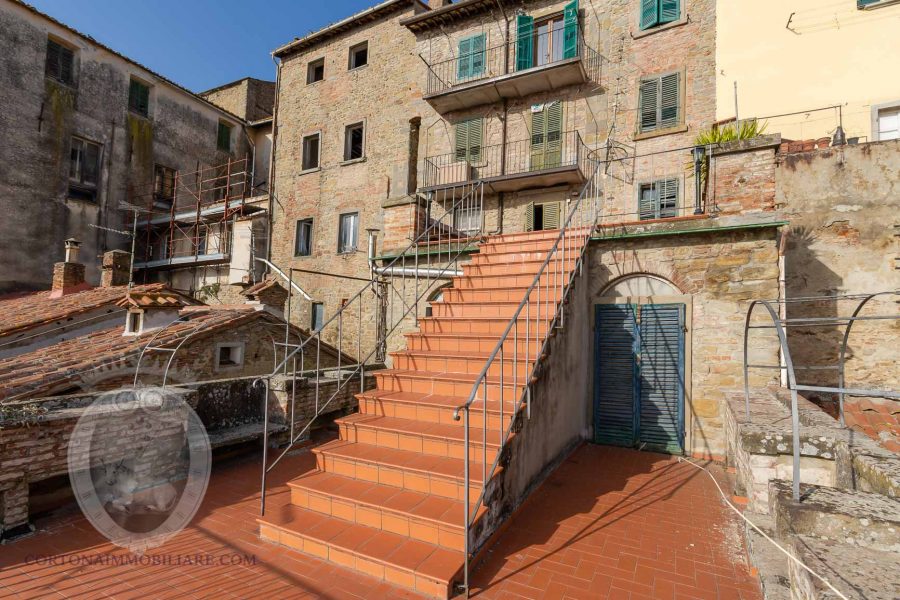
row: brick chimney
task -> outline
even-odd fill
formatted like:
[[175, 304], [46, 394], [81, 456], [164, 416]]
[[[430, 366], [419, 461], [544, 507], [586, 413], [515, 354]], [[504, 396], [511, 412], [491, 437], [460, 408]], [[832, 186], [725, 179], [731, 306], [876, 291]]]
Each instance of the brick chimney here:
[[104, 253], [102, 261], [101, 287], [110, 287], [127, 285], [130, 281], [131, 256], [128, 252], [120, 250], [113, 250]]
[[85, 266], [77, 261], [78, 253], [81, 242], [73, 238], [68, 238], [65, 242], [65, 262], [54, 263], [51, 298], [58, 298], [68, 294], [85, 290], [91, 287], [85, 280]]

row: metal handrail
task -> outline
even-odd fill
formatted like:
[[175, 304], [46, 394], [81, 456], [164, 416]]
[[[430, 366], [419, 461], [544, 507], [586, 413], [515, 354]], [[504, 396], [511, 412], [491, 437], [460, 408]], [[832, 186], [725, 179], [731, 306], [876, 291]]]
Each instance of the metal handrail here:
[[[315, 331], [295, 345], [288, 343], [289, 314], [286, 320], [285, 353], [270, 374], [257, 379], [253, 385], [264, 383], [266, 387], [263, 440], [264, 448], [261, 490], [261, 514], [265, 515], [266, 477], [303, 437], [315, 421], [352, 380], [359, 376], [359, 392], [365, 392], [366, 368], [372, 360], [383, 360], [387, 340], [412, 312], [417, 318], [419, 304], [435, 282], [443, 276], [456, 273], [456, 264], [461, 256], [470, 252], [469, 237], [461, 235], [452, 224], [458, 211], [476, 211], [483, 216], [483, 182], [475, 183], [445, 191], [440, 195], [431, 197], [425, 224], [404, 249], [382, 268], [372, 270], [372, 279], [343, 303], [341, 307]], [[296, 358], [300, 358], [300, 373], [310, 372], [304, 364], [307, 347], [314, 348], [315, 356], [315, 407], [307, 423], [296, 433], [292, 433], [287, 445], [272, 463], [268, 464], [268, 393], [271, 388], [271, 379], [279, 375], [290, 377], [294, 387], [297, 379]], [[366, 293], [371, 293], [375, 303], [376, 328], [373, 346], [367, 353], [363, 353], [363, 298]], [[357, 312], [356, 361], [344, 365], [344, 316], [350, 318]], [[337, 326], [337, 366], [322, 367], [323, 333], [331, 326]], [[427, 257], [429, 268], [420, 268], [419, 244], [445, 242], [446, 250]], [[337, 386], [327, 399], [320, 404], [320, 389], [322, 374], [327, 371], [337, 372]], [[400, 270], [397, 264], [414, 262], [414, 277], [401, 277], [402, 289], [395, 289], [391, 275]], [[406, 279], [414, 279], [413, 298], [408, 301]], [[396, 297], [400, 300], [399, 316], [394, 315], [393, 305], [390, 301]], [[290, 311], [293, 282], [289, 274], [288, 312]], [[294, 367], [288, 371], [287, 366], [293, 359]], [[292, 392], [291, 407], [292, 415], [294, 396]], [[443, 212], [435, 213], [438, 207]]]
[[[580, 23], [574, 55], [567, 57], [562, 44], [557, 45], [552, 36], [562, 36], [563, 29], [528, 36], [522, 40], [527, 40], [529, 59], [526, 66], [518, 64], [518, 48], [520, 41], [518, 36], [511, 40], [504, 40], [481, 50], [468, 53], [464, 56], [454, 56], [431, 62], [425, 61], [428, 68], [428, 77], [426, 83], [426, 96], [440, 94], [461, 86], [502, 76], [518, 74], [536, 69], [550, 68], [570, 60], [580, 59], [589, 80], [599, 82], [602, 76], [603, 55], [587, 44], [584, 40], [583, 30]], [[472, 62], [471, 68], [462, 68], [463, 61]], [[546, 53], [539, 55], [538, 50], [542, 46]]]
[[[792, 484], [793, 501], [800, 502], [800, 445], [798, 391], [811, 391], [837, 394], [839, 401], [839, 422], [842, 427], [846, 426], [844, 415], [844, 395], [872, 397], [900, 400], [900, 391], [877, 389], [851, 388], [845, 387], [845, 373], [847, 345], [853, 324], [860, 320], [900, 320], [900, 314], [891, 315], [859, 316], [862, 310], [869, 301], [876, 297], [888, 295], [900, 296], [900, 290], [859, 295], [855, 294], [812, 296], [790, 299], [754, 300], [749, 306], [744, 326], [743, 361], [745, 412], [746, 420], [751, 423], [749, 369], [779, 369], [785, 372], [787, 387], [791, 394], [792, 443], [793, 447]], [[839, 356], [838, 365], [796, 366], [791, 355], [786, 333], [787, 324], [802, 328], [845, 326]], [[773, 305], [780, 306], [800, 302], [809, 303], [839, 300], [860, 300], [850, 317], [796, 318], [779, 317]], [[776, 329], [783, 365], [750, 364], [749, 359], [749, 335], [750, 329]], [[795, 370], [825, 370], [838, 369], [838, 386], [825, 386], [798, 384]], [[763, 306], [771, 319], [774, 325], [750, 325], [756, 306]]]
[[[464, 419], [464, 555], [464, 589], [469, 590], [470, 531], [479, 507], [484, 503], [488, 482], [498, 467], [502, 451], [510, 437], [518, 411], [525, 405], [526, 415], [530, 418], [532, 384], [536, 381], [537, 370], [545, 354], [553, 330], [564, 325], [564, 306], [575, 278], [582, 271], [584, 254], [598, 218], [597, 203], [600, 187], [598, 174], [602, 163], [595, 160], [588, 180], [570, 209], [565, 220], [545, 258], [476, 379], [466, 402], [454, 409], [453, 418], [458, 421], [462, 412]], [[481, 490], [473, 506], [470, 506], [469, 490], [472, 483], [470, 468], [470, 414], [474, 403], [478, 398], [479, 388], [482, 388], [482, 467]], [[490, 469], [487, 465], [488, 416], [488, 373], [499, 357], [499, 389], [500, 425], [497, 451]], [[506, 359], [504, 345], [509, 339], [513, 340], [512, 372], [514, 400], [509, 425], [504, 429], [504, 365]], [[519, 321], [525, 311], [525, 366], [527, 375], [524, 379], [524, 387], [519, 393]], [[531, 324], [534, 319], [534, 340], [540, 342], [540, 350], [531, 355]], [[536, 298], [535, 320], [531, 312], [532, 296], [536, 292]], [[545, 331], [542, 339], [539, 326], [545, 322]]]

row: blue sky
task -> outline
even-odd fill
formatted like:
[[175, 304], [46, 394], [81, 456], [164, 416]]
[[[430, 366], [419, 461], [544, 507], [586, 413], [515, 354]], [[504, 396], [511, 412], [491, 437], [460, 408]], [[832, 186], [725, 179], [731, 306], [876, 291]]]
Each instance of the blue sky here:
[[269, 53], [278, 46], [375, 4], [377, 0], [265, 0], [261, 2], [230, 0], [24, 0], [36, 8], [195, 92], [202, 91], [246, 76], [274, 80], [275, 68]]

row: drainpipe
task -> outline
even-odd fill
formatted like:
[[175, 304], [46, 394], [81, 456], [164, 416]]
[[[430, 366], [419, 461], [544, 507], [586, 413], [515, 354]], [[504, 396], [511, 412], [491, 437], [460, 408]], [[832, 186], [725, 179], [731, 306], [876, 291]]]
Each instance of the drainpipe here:
[[462, 271], [456, 270], [433, 268], [384, 267], [377, 266], [376, 259], [377, 234], [379, 230], [372, 228], [367, 229], [368, 235], [368, 261], [373, 279], [376, 275], [385, 276], [438, 278], [449, 279], [453, 277], [462, 277]]
[[275, 179], [275, 168], [276, 146], [278, 127], [278, 110], [279, 106], [282, 63], [272, 53], [271, 57], [276, 67], [276, 87], [275, 102], [273, 108], [272, 131], [272, 142], [270, 154], [270, 161], [268, 179], [268, 213], [267, 228], [266, 251], [266, 259], [270, 261], [271, 257], [273, 228], [272, 225], [274, 217]]

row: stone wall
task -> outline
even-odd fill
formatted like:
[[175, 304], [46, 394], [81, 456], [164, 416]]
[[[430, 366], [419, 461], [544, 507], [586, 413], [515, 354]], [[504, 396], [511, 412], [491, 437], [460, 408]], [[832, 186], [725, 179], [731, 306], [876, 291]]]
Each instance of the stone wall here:
[[[785, 289], [787, 298], [827, 295], [866, 294], [900, 289], [900, 274], [897, 270], [898, 249], [895, 236], [900, 204], [900, 141], [896, 140], [805, 152], [780, 154], [776, 172], [778, 207], [791, 222], [786, 237], [785, 262]], [[900, 358], [900, 320], [887, 321], [860, 321], [854, 324], [849, 340], [845, 385], [860, 388], [900, 389], [900, 373], [896, 367]], [[788, 329], [788, 339], [794, 364], [801, 366], [836, 366], [844, 329], [843, 325], [826, 327]], [[786, 316], [830, 318], [851, 316], [860, 300], [835, 298], [814, 303], [788, 304]], [[897, 295], [874, 298], [863, 310], [861, 315], [898, 315]], [[837, 384], [837, 370], [798, 371], [798, 379], [805, 383], [833, 386]], [[828, 403], [832, 398], [820, 394], [818, 400]]]
[[[224, 163], [228, 156], [216, 148], [218, 120], [224, 119], [233, 125], [233, 156], [242, 157], [249, 152], [239, 119], [68, 29], [41, 16], [21, 3], [5, 2], [0, 7], [0, 105], [4, 106], [0, 120], [0, 132], [9, 155], [0, 164], [0, 192], [6, 217], [0, 224], [0, 239], [8, 242], [0, 270], [0, 292], [49, 288], [53, 263], [62, 260], [64, 239], [74, 237], [82, 241], [88, 282], [97, 285], [100, 277], [99, 263], [87, 257], [97, 257], [110, 248], [127, 248], [127, 238], [89, 225], [123, 229], [125, 216], [118, 208], [126, 199], [146, 204], [152, 192], [154, 163], [190, 172], [199, 166]], [[69, 160], [72, 135], [101, 145], [99, 174], [94, 201], [69, 197]], [[75, 88], [45, 77], [45, 61], [49, 34], [75, 50]], [[132, 75], [150, 84], [150, 119], [128, 113], [129, 79]]]
[[[589, 283], [592, 302], [598, 301], [608, 283], [629, 275], [646, 274], [661, 277], [680, 290], [692, 316], [686, 337], [691, 375], [686, 391], [685, 423], [690, 455], [724, 457], [725, 444], [720, 390], [739, 387], [743, 385], [743, 331], [747, 308], [752, 299], [779, 297], [779, 260], [776, 230], [773, 226], [750, 230], [698, 233], [639, 239], [617, 239], [593, 244], [589, 249]], [[777, 345], [773, 336], [762, 333], [751, 338], [752, 360], [767, 364], [778, 364]], [[751, 373], [751, 386], [758, 386], [774, 382], [772, 373]]]

